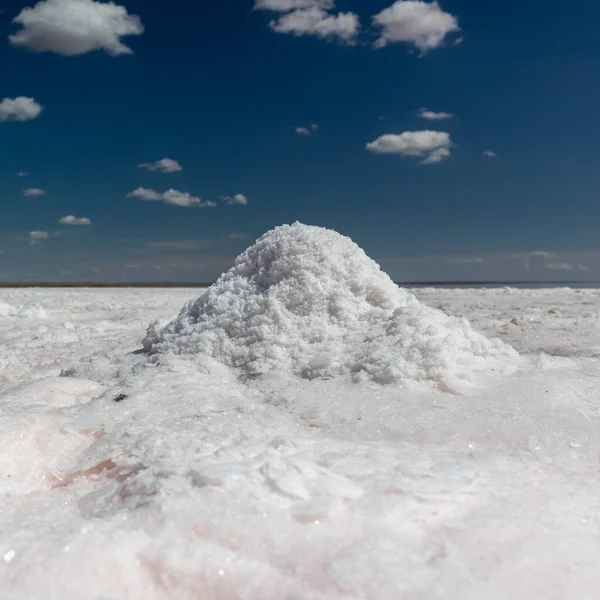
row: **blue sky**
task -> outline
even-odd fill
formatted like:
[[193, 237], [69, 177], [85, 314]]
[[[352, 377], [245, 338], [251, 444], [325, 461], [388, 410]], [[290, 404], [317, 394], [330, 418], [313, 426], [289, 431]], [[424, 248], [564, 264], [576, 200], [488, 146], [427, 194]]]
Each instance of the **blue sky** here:
[[368, 0], [255, 0], [207, 1], [117, 0], [116, 5], [90, 0], [7, 0], [0, 14], [0, 138], [3, 150], [0, 166], [0, 281], [54, 280], [167, 281], [213, 280], [258, 235], [278, 224], [299, 221], [329, 227], [352, 237], [397, 280], [600, 280], [599, 202], [600, 74], [600, 5], [592, 1], [491, 3], [469, 0], [415, 1]]

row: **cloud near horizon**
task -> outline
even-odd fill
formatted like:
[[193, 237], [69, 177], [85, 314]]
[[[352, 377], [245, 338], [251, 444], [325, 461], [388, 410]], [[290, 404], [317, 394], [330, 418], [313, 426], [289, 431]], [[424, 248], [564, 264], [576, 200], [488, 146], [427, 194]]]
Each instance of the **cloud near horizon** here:
[[561, 272], [579, 272], [581, 273], [589, 271], [588, 267], [577, 260], [570, 262], [566, 262], [565, 257], [557, 253], [539, 250], [529, 252], [510, 254], [510, 258], [521, 262], [525, 271], [533, 271], [541, 269], [550, 271]]
[[578, 272], [587, 272], [589, 269], [585, 266], [579, 262], [574, 264], [562, 262], [557, 263], [549, 263], [542, 265], [545, 269], [553, 271]]
[[446, 262], [453, 264], [483, 264], [486, 262], [482, 257], [479, 256], [475, 257], [450, 257], [446, 259]]
[[41, 242], [41, 241], [49, 239], [50, 235], [48, 232], [42, 231], [30, 231], [28, 235], [30, 245], [35, 245]]
[[211, 243], [207, 240], [177, 240], [175, 241], [161, 241], [148, 243], [148, 247], [162, 251], [191, 251], [205, 248]]
[[140, 35], [145, 31], [139, 16], [129, 15], [125, 7], [118, 5], [113, 2], [100, 2], [93, 0], [43, 0], [31, 7], [26, 7], [13, 19], [13, 23], [22, 26], [20, 30], [8, 37], [12, 46], [19, 46], [35, 52], [52, 52], [66, 56], [76, 56], [97, 50], [102, 50], [112, 56], [134, 54], [131, 49], [120, 41], [123, 36]]

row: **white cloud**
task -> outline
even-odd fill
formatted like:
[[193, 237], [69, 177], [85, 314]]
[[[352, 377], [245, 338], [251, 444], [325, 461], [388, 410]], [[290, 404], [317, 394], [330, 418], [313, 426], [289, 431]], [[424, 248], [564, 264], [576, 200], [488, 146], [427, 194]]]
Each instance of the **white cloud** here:
[[198, 197], [191, 196], [189, 193], [170, 189], [163, 193], [159, 193], [151, 189], [140, 187], [128, 194], [128, 197], [133, 197], [148, 201], [161, 201], [167, 204], [184, 207], [212, 207], [216, 206], [216, 202], [207, 201], [203, 201]]
[[530, 251], [532, 252], [516, 253], [509, 256], [511, 258], [522, 261], [523, 268], [527, 271], [533, 271], [541, 269], [539, 268], [553, 270], [566, 270], [566, 263], [560, 261], [560, 255], [549, 251]]
[[22, 190], [22, 192], [23, 196], [27, 197], [42, 196], [47, 194], [46, 190], [45, 190], [38, 188], [28, 188], [30, 189], [26, 189]]
[[319, 126], [317, 124], [313, 124], [309, 127], [311, 128], [303, 127], [296, 127], [295, 130], [298, 135], [308, 136], [315, 132], [319, 130]]
[[460, 264], [482, 264], [486, 261], [481, 257], [477, 257], [465, 257], [459, 258], [455, 257], [446, 259], [447, 263]]
[[483, 152], [483, 156], [491, 158], [493, 158], [497, 156], [496, 152], [489, 150], [487, 150]]
[[91, 225], [91, 220], [87, 218], [78, 218], [72, 215], [68, 215], [60, 219], [59, 222], [60, 224], [71, 225]]
[[359, 31], [359, 17], [354, 13], [340, 13], [332, 15], [317, 7], [311, 7], [296, 10], [286, 14], [269, 23], [270, 28], [277, 33], [288, 34], [299, 36], [315, 36], [322, 39], [330, 39], [337, 38], [351, 44]]
[[126, 8], [111, 2], [100, 2], [93, 0], [42, 0], [34, 6], [23, 9], [13, 21], [23, 28], [8, 37], [11, 43], [38, 52], [48, 51], [67, 56], [81, 55], [96, 50], [103, 50], [113, 56], [132, 54], [132, 50], [121, 42], [121, 37], [131, 35], [142, 35], [144, 28], [138, 16], [128, 14]]
[[335, 4], [334, 0], [255, 0], [254, 10], [267, 10], [275, 12], [286, 12], [299, 9], [314, 8], [318, 8], [327, 10], [333, 8]]
[[237, 194], [232, 197], [230, 196], [221, 196], [221, 201], [227, 204], [234, 205], [240, 205], [245, 206], [249, 203], [247, 197], [242, 194]]
[[380, 48], [390, 43], [406, 43], [414, 45], [423, 55], [429, 51], [440, 47], [449, 33], [460, 31], [457, 18], [441, 9], [437, 1], [431, 2], [426, 2], [422, 0], [398, 0], [392, 5], [374, 16], [373, 21], [374, 25], [381, 27], [381, 35], [374, 45]]
[[28, 176], [28, 173], [26, 172], [20, 171], [16, 173], [17, 178], [18, 177], [24, 177]]
[[450, 156], [450, 152], [449, 148], [444, 147], [434, 150], [420, 163], [425, 165], [430, 164], [436, 164], [442, 161]]
[[29, 239], [31, 246], [39, 243], [43, 240], [47, 240], [50, 236], [49, 232], [41, 231], [29, 231]]
[[589, 269], [580, 263], [572, 264], [561, 262], [558, 263], [548, 263], [543, 265], [544, 268], [550, 270], [554, 271], [577, 272], [585, 272]]
[[171, 173], [178, 172], [183, 170], [180, 164], [176, 160], [168, 158], [164, 158], [151, 163], [142, 163], [137, 167], [146, 169], [150, 171], [159, 171], [163, 173]]
[[589, 268], [577, 260], [576, 261], [574, 256], [566, 257], [562, 254], [546, 251], [533, 251], [529, 252], [525, 252], [509, 254], [508, 258], [520, 261], [524, 269], [529, 272], [534, 271], [540, 272], [540, 269], [563, 272], [580, 273], [587, 272]]
[[407, 131], [400, 134], [390, 134], [382, 135], [374, 141], [367, 144], [366, 149], [376, 154], [397, 154], [403, 156], [412, 156], [425, 157], [421, 164], [431, 164], [438, 163], [449, 156], [452, 143], [449, 134], [444, 132], [426, 130], [424, 131]]
[[160, 201], [163, 199], [163, 195], [151, 189], [139, 187], [132, 192], [128, 194], [128, 197], [134, 197], [138, 198], [142, 200], [151, 201]]
[[186, 207], [194, 206], [205, 207], [212, 207], [216, 206], [216, 202], [206, 201], [203, 202], [199, 197], [194, 197], [186, 192], [181, 192], [170, 188], [168, 191], [162, 194], [163, 201], [168, 204]]
[[441, 120], [450, 119], [454, 117], [454, 115], [450, 113], [441, 112], [437, 112], [431, 111], [425, 108], [421, 108], [419, 113], [419, 117], [429, 120]]
[[4, 98], [0, 103], [0, 121], [25, 121], [32, 120], [38, 117], [44, 108], [32, 98], [24, 97], [20, 96], [13, 99], [9, 98]]

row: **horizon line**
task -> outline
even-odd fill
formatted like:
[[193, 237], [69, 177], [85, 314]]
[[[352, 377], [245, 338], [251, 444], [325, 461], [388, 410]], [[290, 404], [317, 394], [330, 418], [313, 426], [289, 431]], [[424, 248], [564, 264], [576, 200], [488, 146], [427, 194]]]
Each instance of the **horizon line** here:
[[[73, 282], [57, 282], [47, 281], [27, 282], [17, 281], [15, 282], [0, 282], [0, 289], [17, 288], [79, 288], [84, 287], [99, 288], [206, 288], [211, 286], [216, 282], [192, 282], [188, 281], [174, 282], [159, 281], [155, 282], [93, 282], [89, 281]], [[529, 280], [485, 281], [462, 281], [394, 281], [395, 285], [420, 287], [437, 286], [458, 286], [463, 287], [467, 286], [504, 285], [583, 285], [600, 284], [599, 280], [551, 280], [533, 281]]]

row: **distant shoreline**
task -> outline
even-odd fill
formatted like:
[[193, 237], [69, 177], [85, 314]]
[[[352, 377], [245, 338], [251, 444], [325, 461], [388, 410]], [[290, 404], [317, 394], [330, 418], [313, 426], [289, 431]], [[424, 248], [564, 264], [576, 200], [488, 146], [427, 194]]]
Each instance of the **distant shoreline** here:
[[[0, 282], [0, 289], [17, 288], [137, 288], [141, 289], [146, 288], [208, 288], [215, 282], [91, 282]], [[409, 287], [459, 287], [510, 286], [600, 286], [600, 282], [595, 281], [474, 281], [424, 281], [420, 282], [395, 282], [398, 286]]]

